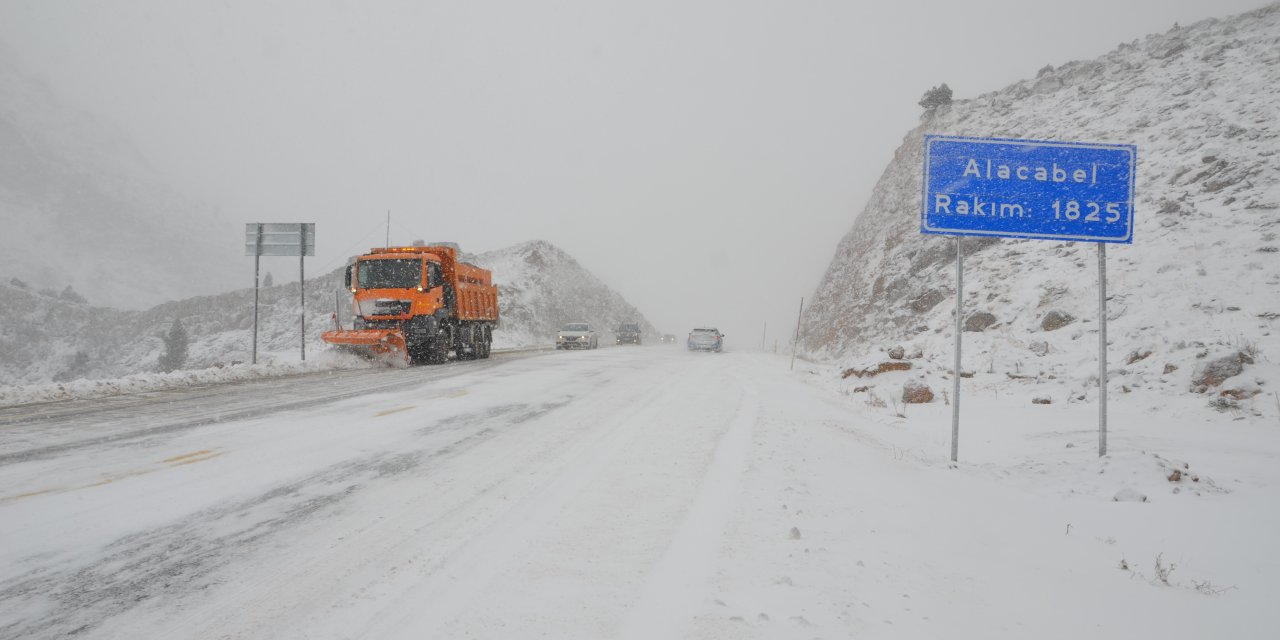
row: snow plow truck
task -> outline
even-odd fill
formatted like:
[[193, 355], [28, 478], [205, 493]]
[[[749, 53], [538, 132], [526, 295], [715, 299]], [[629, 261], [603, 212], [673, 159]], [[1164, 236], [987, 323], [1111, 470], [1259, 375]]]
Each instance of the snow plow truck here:
[[347, 266], [344, 283], [352, 297], [354, 324], [352, 329], [337, 329], [321, 334], [324, 341], [340, 349], [407, 364], [447, 362], [451, 350], [459, 361], [489, 357], [493, 330], [498, 318], [498, 293], [490, 271], [458, 260], [458, 246], [449, 243], [422, 245], [374, 248]]

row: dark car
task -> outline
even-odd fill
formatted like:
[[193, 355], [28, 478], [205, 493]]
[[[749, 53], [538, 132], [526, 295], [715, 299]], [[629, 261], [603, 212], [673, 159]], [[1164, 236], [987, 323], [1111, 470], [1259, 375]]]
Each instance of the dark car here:
[[640, 345], [642, 332], [639, 324], [631, 323], [626, 323], [619, 326], [615, 332], [616, 338], [616, 344], [620, 345], [626, 343]]

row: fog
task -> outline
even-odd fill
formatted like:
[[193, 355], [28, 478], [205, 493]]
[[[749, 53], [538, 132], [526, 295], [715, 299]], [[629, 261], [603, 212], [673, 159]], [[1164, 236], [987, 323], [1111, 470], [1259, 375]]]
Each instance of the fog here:
[[[307, 271], [319, 274], [384, 241], [388, 211], [392, 243], [449, 240], [474, 253], [541, 238], [565, 249], [644, 312], [661, 330], [681, 335], [694, 324], [713, 323], [727, 333], [729, 346], [758, 346], [767, 322], [767, 344], [785, 343], [795, 324], [800, 297], [809, 295], [901, 139], [919, 120], [918, 100], [927, 88], [946, 81], [959, 99], [973, 97], [1074, 59], [1091, 58], [1152, 32], [1260, 6], [1258, 0], [1079, 0], [1070, 3], [992, 2], [561, 2], [555, 3], [395, 2], [58, 2], [0, 2], [0, 41], [14, 51], [25, 70], [71, 102], [122, 127], [154, 168], [194, 199], [213, 204], [230, 222], [316, 222], [318, 250]], [[244, 286], [251, 284], [252, 261], [238, 253], [240, 238], [231, 234], [227, 259], [244, 264]], [[280, 283], [296, 272], [296, 260], [266, 263]]]

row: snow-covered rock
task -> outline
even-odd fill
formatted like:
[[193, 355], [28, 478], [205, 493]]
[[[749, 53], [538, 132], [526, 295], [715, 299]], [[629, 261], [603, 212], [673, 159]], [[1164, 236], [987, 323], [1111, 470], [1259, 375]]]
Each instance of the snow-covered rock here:
[[[908, 133], [849, 233], [844, 237], [803, 318], [801, 349], [812, 358], [832, 362], [835, 375], [889, 343], [922, 350], [933, 380], [946, 380], [953, 358], [955, 295], [955, 241], [919, 233], [924, 134], [937, 134], [1136, 144], [1138, 151], [1134, 243], [1108, 248], [1108, 329], [1112, 382], [1116, 390], [1150, 389], [1185, 395], [1200, 361], [1214, 353], [1247, 350], [1261, 354], [1256, 365], [1245, 365], [1245, 377], [1280, 380], [1269, 358], [1280, 353], [1274, 323], [1280, 316], [1280, 25], [1280, 3], [1227, 19], [1209, 20], [1125, 44], [1097, 59], [1064, 63], [1009, 87], [925, 112], [920, 126]], [[998, 321], [983, 332], [964, 332], [966, 366], [1007, 384], [1010, 377], [1062, 388], [1026, 393], [1083, 399], [1097, 375], [1097, 251], [1090, 243], [965, 238], [965, 315], [988, 312]], [[1124, 363], [1123, 355], [1133, 351], [1150, 355]]]
[[555, 332], [567, 322], [588, 322], [601, 334], [601, 341], [612, 338], [611, 332], [622, 323], [638, 323], [649, 336], [656, 332], [648, 321], [638, 310], [562, 250], [546, 241], [537, 240], [468, 257], [469, 261], [492, 271], [500, 293], [500, 320], [494, 341], [504, 346], [554, 343]]

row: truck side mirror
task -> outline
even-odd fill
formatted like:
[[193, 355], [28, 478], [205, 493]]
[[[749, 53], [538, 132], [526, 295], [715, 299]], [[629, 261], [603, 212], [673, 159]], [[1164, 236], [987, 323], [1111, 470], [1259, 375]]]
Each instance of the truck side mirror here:
[[350, 289], [352, 284], [352, 279], [353, 269], [354, 265], [348, 265], [345, 270], [344, 288]]

